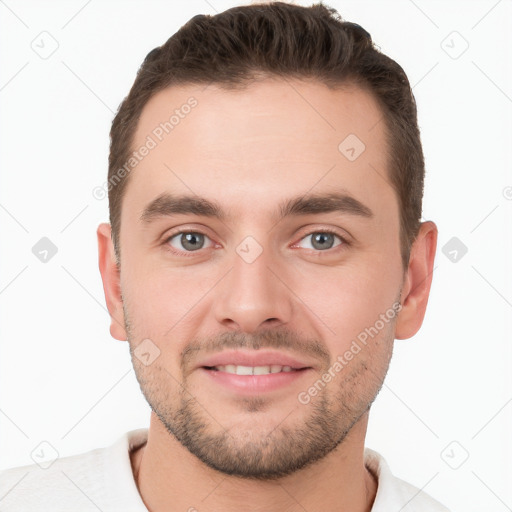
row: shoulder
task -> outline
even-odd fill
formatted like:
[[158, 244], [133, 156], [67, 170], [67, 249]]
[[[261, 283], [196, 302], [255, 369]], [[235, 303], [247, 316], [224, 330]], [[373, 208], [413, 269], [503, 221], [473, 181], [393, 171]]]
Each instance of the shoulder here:
[[384, 512], [390, 510], [400, 510], [404, 512], [451, 512], [446, 507], [425, 492], [411, 484], [394, 476], [384, 458], [377, 452], [368, 448], [364, 448], [365, 464], [368, 468], [376, 477], [378, 481], [378, 485], [377, 492], [371, 512]]
[[[0, 492], [2, 511], [21, 510], [28, 512], [39, 510], [62, 510], [74, 502], [80, 511], [80, 504], [91, 493], [91, 485], [101, 485], [101, 480], [104, 473], [104, 455], [105, 447], [81, 454], [57, 459], [49, 466], [34, 464], [4, 470], [0, 472]], [[95, 474], [95, 478], [90, 477]]]
[[[132, 504], [140, 499], [131, 470], [129, 449], [143, 438], [145, 429], [140, 429], [126, 433], [111, 446], [96, 449], [80, 454], [59, 458], [50, 463], [34, 464], [7, 469], [0, 472], [0, 508], [3, 512], [20, 511], [27, 512], [44, 511], [53, 512], [75, 510], [73, 511], [122, 510], [127, 503]], [[132, 507], [125, 510], [147, 510]], [[122, 499], [117, 498], [121, 495]]]

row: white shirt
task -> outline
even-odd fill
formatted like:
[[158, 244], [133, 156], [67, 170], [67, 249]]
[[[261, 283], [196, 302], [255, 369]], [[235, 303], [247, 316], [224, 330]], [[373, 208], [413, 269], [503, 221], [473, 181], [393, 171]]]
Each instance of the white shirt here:
[[[0, 471], [0, 511], [5, 512], [109, 512], [148, 512], [137, 489], [131, 466], [130, 452], [143, 444], [147, 441], [148, 429], [138, 429], [126, 433], [113, 444], [105, 448], [100, 448], [81, 454], [56, 459], [50, 466], [44, 469], [37, 464], [18, 467]], [[410, 484], [393, 476], [383, 456], [366, 447], [364, 455], [366, 467], [377, 477], [378, 486], [372, 512], [449, 512], [447, 509], [424, 492]]]

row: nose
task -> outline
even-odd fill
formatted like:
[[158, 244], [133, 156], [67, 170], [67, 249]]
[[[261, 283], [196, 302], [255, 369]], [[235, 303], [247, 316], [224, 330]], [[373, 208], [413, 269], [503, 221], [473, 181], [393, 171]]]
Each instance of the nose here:
[[293, 293], [285, 283], [286, 279], [283, 272], [279, 272], [277, 263], [273, 260], [265, 249], [254, 261], [248, 262], [238, 254], [234, 255], [232, 268], [226, 277], [219, 284], [213, 307], [216, 320], [225, 327], [235, 330], [252, 333], [264, 328], [278, 327], [289, 322], [293, 311]]

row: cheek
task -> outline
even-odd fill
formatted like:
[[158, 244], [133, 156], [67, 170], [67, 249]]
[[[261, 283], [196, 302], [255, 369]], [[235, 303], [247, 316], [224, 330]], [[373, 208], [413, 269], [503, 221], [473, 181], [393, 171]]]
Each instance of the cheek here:
[[141, 263], [131, 268], [136, 268], [123, 284], [123, 290], [139, 320], [143, 321], [149, 326], [157, 326], [161, 330], [165, 325], [169, 329], [181, 318], [187, 315], [205, 292], [205, 280], [196, 272], [189, 267], [184, 269], [172, 268], [159, 265], [151, 267], [141, 268]]
[[158, 364], [178, 375], [177, 366], [180, 360], [178, 356], [195, 332], [205, 320], [205, 294], [213, 287], [215, 280], [212, 276], [192, 270], [191, 267], [182, 269], [163, 267], [159, 265], [152, 268], [144, 268], [140, 264], [133, 269], [123, 285], [123, 296], [126, 300], [126, 307], [131, 326], [130, 330], [131, 342], [135, 349], [144, 339], [150, 339], [159, 348]]
[[301, 272], [300, 280], [296, 281], [294, 289], [302, 302], [301, 308], [313, 324], [318, 326], [326, 340], [331, 339], [333, 344], [330, 348], [332, 353], [342, 353], [361, 332], [375, 325], [381, 314], [386, 314], [398, 298], [399, 288], [399, 276], [394, 270], [385, 271], [386, 265], [375, 264], [376, 258], [372, 258], [372, 263], [367, 265], [360, 262], [337, 268], [322, 268]]

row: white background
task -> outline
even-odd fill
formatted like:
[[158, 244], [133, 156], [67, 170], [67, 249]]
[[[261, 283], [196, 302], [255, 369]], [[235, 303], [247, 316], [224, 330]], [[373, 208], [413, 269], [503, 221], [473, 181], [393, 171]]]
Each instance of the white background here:
[[[78, 0], [45, 2], [7, 0], [0, 2], [1, 115], [0, 252], [0, 468], [34, 463], [29, 454], [44, 440], [64, 456], [111, 444], [125, 431], [149, 425], [149, 411], [132, 370], [127, 343], [112, 340], [97, 261], [96, 226], [108, 218], [107, 199], [95, 200], [91, 191], [107, 178], [108, 135], [113, 114], [132, 84], [136, 70], [149, 50], [162, 43], [195, 14], [213, 14], [240, 3], [217, 0], [163, 2]], [[427, 170], [423, 218], [437, 222], [439, 235], [432, 290], [423, 327], [414, 338], [397, 342], [387, 381], [372, 409], [366, 445], [382, 453], [396, 475], [423, 489], [455, 511], [512, 511], [512, 428], [511, 335], [512, 131], [511, 0], [459, 1], [329, 1], [343, 17], [366, 27], [381, 50], [399, 62], [408, 74], [417, 102]], [[56, 52], [44, 60], [30, 46], [44, 30], [59, 43]], [[45, 235], [59, 248], [57, 253], [47, 264], [38, 261], [31, 249]], [[469, 251], [454, 264], [441, 249], [454, 236], [466, 245]]]

